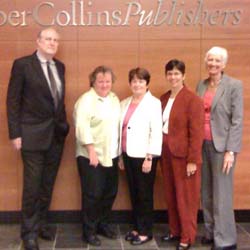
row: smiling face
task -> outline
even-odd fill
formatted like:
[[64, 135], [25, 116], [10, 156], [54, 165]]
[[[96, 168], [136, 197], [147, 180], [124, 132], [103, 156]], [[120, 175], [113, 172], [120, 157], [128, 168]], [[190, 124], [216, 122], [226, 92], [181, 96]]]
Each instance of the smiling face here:
[[181, 71], [176, 68], [171, 69], [173, 70], [168, 70], [166, 73], [166, 79], [169, 84], [170, 84], [172, 90], [173, 89], [180, 89], [183, 85], [183, 81], [184, 83], [185, 76]]
[[224, 68], [225, 68], [225, 64], [221, 55], [217, 54], [208, 54], [206, 61], [206, 68], [208, 72], [209, 75], [212, 76], [220, 75]]
[[131, 81], [130, 82], [130, 87], [132, 91], [133, 95], [138, 97], [142, 96], [147, 92], [148, 88], [147, 81], [143, 79], [140, 79], [135, 75]]
[[93, 83], [93, 87], [97, 94], [98, 95], [101, 97], [106, 97], [108, 95], [112, 88], [112, 76], [110, 72], [106, 72], [106, 73], [99, 72], [96, 76], [95, 82]]
[[57, 53], [59, 42], [59, 35], [54, 29], [50, 29], [50, 28], [42, 31], [39, 35], [37, 39], [37, 48], [38, 50], [45, 58], [50, 59]]

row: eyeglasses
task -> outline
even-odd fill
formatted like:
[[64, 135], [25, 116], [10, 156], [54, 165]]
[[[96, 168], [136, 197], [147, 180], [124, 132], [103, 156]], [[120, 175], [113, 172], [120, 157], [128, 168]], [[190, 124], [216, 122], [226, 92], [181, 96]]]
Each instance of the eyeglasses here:
[[49, 37], [40, 37], [43, 39], [49, 42], [54, 41], [52, 42], [57, 42], [58, 44], [59, 40], [60, 39]]

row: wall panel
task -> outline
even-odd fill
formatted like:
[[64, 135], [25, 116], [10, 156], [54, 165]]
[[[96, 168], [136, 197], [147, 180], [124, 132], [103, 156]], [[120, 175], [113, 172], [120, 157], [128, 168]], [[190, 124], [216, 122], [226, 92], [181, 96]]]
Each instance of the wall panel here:
[[199, 40], [180, 40], [176, 41], [171, 39], [172, 40], [156, 41], [146, 41], [140, 43], [140, 64], [149, 69], [149, 71], [155, 73], [152, 73], [152, 83], [150, 87], [155, 95], [159, 97], [163, 92], [168, 90], [169, 88], [166, 83], [164, 69], [165, 71], [165, 64], [170, 60], [176, 58], [182, 60], [186, 63], [186, 75], [185, 82], [190, 88], [194, 89], [197, 83], [200, 78], [200, 53], [201, 49]]
[[[200, 32], [201, 28], [199, 24], [195, 25], [189, 25], [185, 24], [187, 21], [185, 16], [188, 11], [197, 9], [197, 1], [177, 1], [173, 4], [174, 1], [163, 1], [159, 6], [159, 1], [143, 1], [143, 9], [145, 10], [145, 14], [141, 18], [141, 20], [145, 20], [145, 24], [146, 24], [146, 16], [152, 11], [152, 7], [155, 10], [152, 15], [152, 24], [156, 25], [146, 25], [142, 26], [140, 30], [140, 40], [167, 40], [171, 39], [175, 41], [179, 40], [192, 39], [200, 39]], [[157, 15], [157, 8], [159, 11], [159, 15]]]
[[[22, 164], [19, 153], [13, 150], [8, 139], [5, 102], [8, 81], [13, 60], [18, 57], [33, 53], [36, 47], [35, 41], [41, 26], [35, 22], [31, 15], [27, 16], [25, 25], [12, 26], [8, 24], [1, 25], [1, 12], [8, 13], [14, 10], [23, 11], [31, 11], [38, 5], [45, 2], [52, 4], [54, 8], [43, 7], [39, 13], [41, 21], [49, 23], [58, 12], [65, 11], [71, 15], [69, 24], [64, 26], [54, 25], [59, 31], [61, 35], [60, 48], [57, 57], [66, 63], [66, 109], [71, 127], [70, 133], [67, 139], [61, 166], [57, 178], [51, 208], [55, 210], [79, 210], [81, 205], [80, 194], [80, 186], [75, 159], [75, 147], [74, 130], [72, 114], [75, 102], [80, 95], [89, 88], [88, 75], [96, 66], [104, 64], [113, 68], [117, 78], [113, 88], [121, 100], [131, 94], [128, 85], [128, 72], [132, 67], [142, 66], [148, 68], [152, 76], [150, 86], [151, 91], [158, 97], [168, 89], [164, 75], [164, 66], [167, 61], [173, 58], [183, 59], [187, 65], [186, 83], [193, 91], [199, 79], [206, 77], [204, 62], [205, 52], [212, 46], [217, 45], [226, 47], [229, 52], [229, 61], [226, 69], [226, 73], [243, 81], [244, 85], [244, 124], [243, 149], [237, 160], [237, 166], [235, 170], [235, 187], [234, 204], [236, 209], [250, 209], [250, 189], [249, 184], [250, 172], [249, 168], [250, 134], [250, 42], [250, 0], [239, 1], [235, 0], [223, 1], [210, 0], [196, 1], [141, 0], [135, 1], [113, 0], [71, 1], [51, 0], [47, 1], [29, 0], [17, 0], [13, 1], [1, 0], [0, 5], [0, 149], [0, 211], [6, 211], [19, 210], [21, 203], [22, 177]], [[118, 194], [114, 206], [116, 210], [130, 209], [130, 205], [125, 173], [121, 171]], [[160, 167], [158, 167], [155, 188], [155, 209], [166, 209], [162, 189], [162, 181]], [[115, 10], [121, 11], [120, 24], [110, 16], [109, 25], [104, 25], [106, 21], [105, 11], [111, 13]], [[125, 24], [126, 14], [130, 5], [133, 14], [141, 7], [140, 13], [131, 15]], [[231, 25], [238, 20], [231, 11], [240, 10], [240, 24]], [[97, 12], [102, 12], [100, 21], [100, 25], [86, 25], [91, 22], [97, 23]], [[205, 10], [209, 12], [210, 19], [202, 22], [202, 14]], [[84, 6], [84, 13], [79, 12], [80, 1]], [[66, 22], [66, 17], [61, 14], [60, 22]], [[224, 20], [225, 11], [229, 11], [228, 20]], [[72, 15], [74, 4], [76, 8], [74, 19]], [[163, 20], [165, 14], [165, 20], [162, 24], [158, 23]], [[171, 11], [175, 10], [171, 20]], [[84, 25], [79, 25], [81, 18]], [[156, 19], [157, 8], [159, 13]], [[88, 19], [91, 14], [92, 21]], [[142, 21], [142, 25], [137, 24]]]
[[[212, 25], [206, 25], [202, 26], [204, 27], [202, 34], [202, 39], [245, 39], [250, 39], [250, 25], [249, 14], [250, 16], [249, 0], [241, 0], [243, 1], [231, 0], [226, 2], [213, 0], [208, 0], [204, 1], [205, 5], [204, 9], [209, 9], [220, 10], [217, 18], [213, 18], [219, 23], [225, 22], [225, 25], [218, 25], [220, 26]], [[237, 14], [233, 14], [234, 10], [238, 10], [242, 13], [240, 14], [241, 20], [240, 24], [236, 25], [226, 25], [228, 24], [232, 24], [233, 22], [237, 22], [235, 16]], [[213, 14], [215, 17], [215, 10]]]

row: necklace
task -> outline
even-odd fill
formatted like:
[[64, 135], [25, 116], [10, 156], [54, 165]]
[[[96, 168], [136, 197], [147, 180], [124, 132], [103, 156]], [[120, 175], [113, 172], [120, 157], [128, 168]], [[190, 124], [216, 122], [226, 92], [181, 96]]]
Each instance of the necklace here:
[[208, 87], [211, 89], [216, 89], [220, 83], [221, 82], [221, 78], [218, 80], [216, 80], [214, 81], [210, 79]]

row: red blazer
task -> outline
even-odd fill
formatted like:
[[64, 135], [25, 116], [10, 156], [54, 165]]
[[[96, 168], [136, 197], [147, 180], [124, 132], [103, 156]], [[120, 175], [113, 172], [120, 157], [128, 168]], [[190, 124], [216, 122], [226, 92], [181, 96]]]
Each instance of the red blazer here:
[[[171, 110], [169, 120], [169, 127], [168, 136], [169, 148], [172, 154], [177, 157], [183, 157], [187, 158], [187, 162], [190, 163], [201, 164], [202, 160], [201, 154], [202, 144], [204, 137], [204, 109], [202, 99], [196, 95], [191, 91], [184, 85], [184, 86], [181, 90], [176, 97]], [[164, 111], [165, 108], [171, 93], [171, 90], [161, 96], [162, 110]]]

